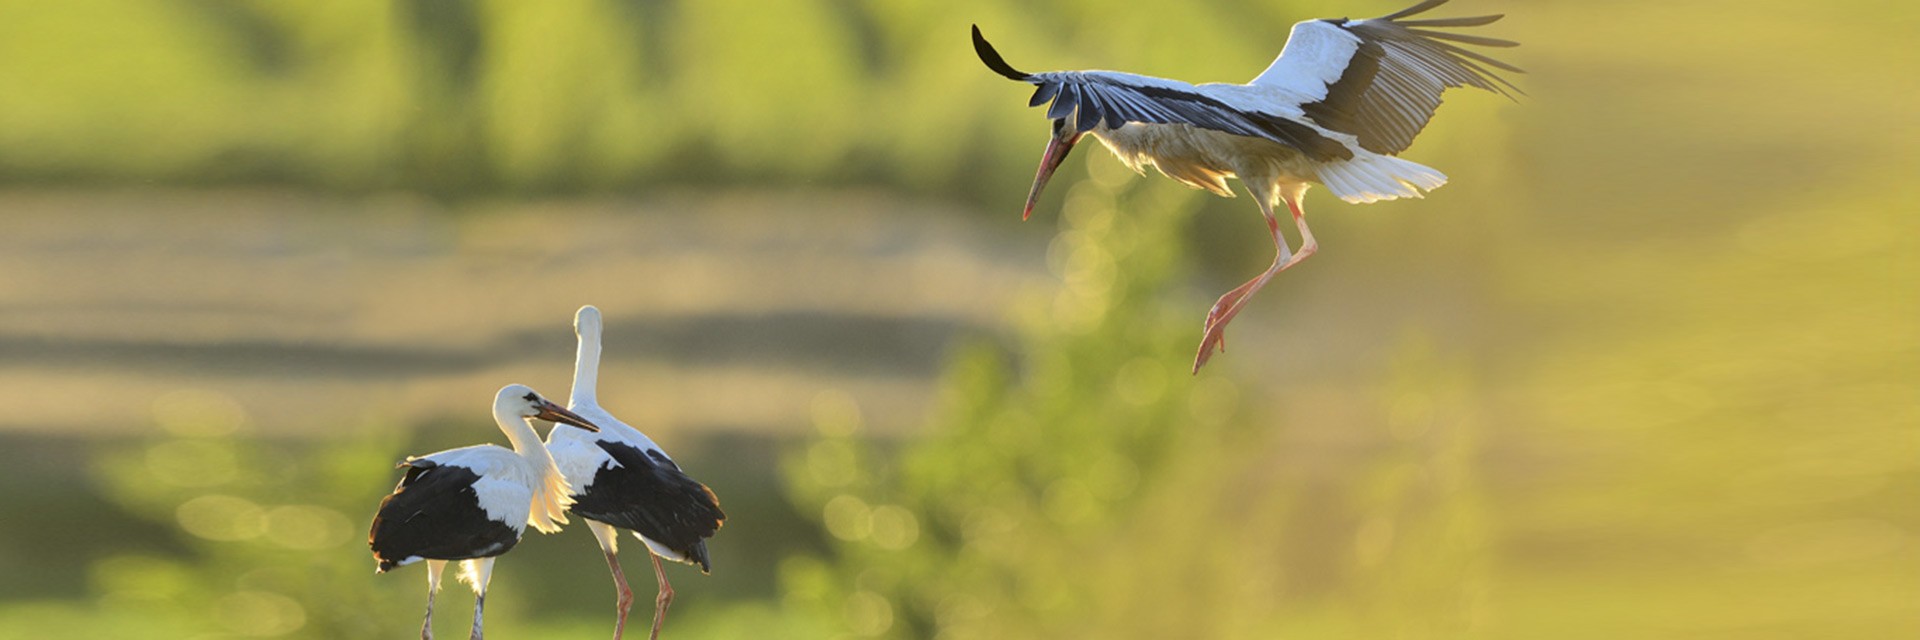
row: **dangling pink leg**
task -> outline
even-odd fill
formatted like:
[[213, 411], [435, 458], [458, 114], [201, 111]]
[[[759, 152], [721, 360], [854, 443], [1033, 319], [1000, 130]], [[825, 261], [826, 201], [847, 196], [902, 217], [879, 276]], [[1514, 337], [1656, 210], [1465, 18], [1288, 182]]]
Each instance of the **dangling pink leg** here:
[[1224, 352], [1224, 329], [1243, 308], [1255, 292], [1260, 289], [1276, 274], [1298, 263], [1317, 251], [1317, 243], [1306, 226], [1297, 196], [1281, 195], [1281, 199], [1286, 203], [1303, 237], [1303, 243], [1299, 252], [1293, 252], [1289, 248], [1272, 211], [1271, 201], [1258, 189], [1250, 189], [1257, 199], [1276, 246], [1277, 252], [1274, 261], [1265, 272], [1220, 297], [1209, 311], [1202, 342], [1193, 367], [1194, 374], [1210, 360], [1215, 351]]

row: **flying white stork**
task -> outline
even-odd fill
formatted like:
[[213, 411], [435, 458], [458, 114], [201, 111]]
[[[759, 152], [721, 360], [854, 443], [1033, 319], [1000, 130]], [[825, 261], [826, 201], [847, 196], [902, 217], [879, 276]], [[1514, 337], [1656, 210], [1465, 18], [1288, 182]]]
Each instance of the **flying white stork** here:
[[725, 518], [714, 492], [681, 471], [665, 452], [643, 433], [613, 417], [597, 404], [596, 391], [601, 349], [602, 322], [599, 310], [589, 305], [578, 310], [574, 324], [578, 342], [576, 370], [568, 408], [603, 428], [597, 434], [556, 429], [550, 433], [547, 445], [561, 471], [576, 483], [571, 511], [586, 519], [607, 560], [618, 590], [615, 640], [622, 637], [633, 596], [617, 557], [619, 529], [629, 529], [648, 548], [657, 580], [658, 594], [650, 638], [657, 639], [674, 593], [664, 573], [661, 558], [698, 566], [704, 575], [711, 569], [705, 541], [723, 525]]
[[525, 385], [511, 384], [499, 390], [493, 408], [494, 419], [512, 444], [512, 450], [487, 443], [408, 458], [398, 465], [407, 469], [395, 492], [383, 500], [371, 526], [369, 542], [380, 573], [422, 560], [427, 560], [429, 591], [421, 638], [432, 639], [433, 599], [440, 587], [443, 570], [449, 561], [462, 561], [461, 577], [477, 593], [470, 638], [481, 640], [484, 601], [495, 558], [514, 548], [528, 525], [546, 534], [561, 530], [572, 490], [530, 423], [535, 418], [578, 427], [585, 432], [598, 430], [593, 423], [549, 401]]
[[[1407, 149], [1434, 113], [1448, 87], [1472, 87], [1511, 96], [1519, 89], [1487, 67], [1519, 73], [1518, 68], [1450, 43], [1500, 47], [1516, 46], [1514, 42], [1431, 29], [1488, 25], [1502, 15], [1404, 21], [1447, 2], [1430, 0], [1381, 18], [1308, 20], [1295, 24], [1279, 58], [1248, 84], [1199, 84], [1111, 71], [1020, 72], [1006, 63], [974, 26], [972, 39], [978, 56], [994, 73], [1038, 86], [1029, 106], [1047, 104], [1053, 130], [1022, 214], [1030, 215], [1046, 183], [1082, 136], [1091, 134], [1137, 173], [1152, 165], [1177, 182], [1232, 198], [1225, 178], [1239, 178], [1260, 206], [1278, 253], [1266, 272], [1220, 297], [1209, 312], [1193, 369], [1196, 373], [1217, 350], [1224, 351], [1224, 328], [1271, 277], [1312, 255], [1318, 246], [1304, 219], [1300, 201], [1310, 183], [1320, 183], [1344, 201], [1359, 203], [1415, 196], [1443, 185], [1447, 178], [1437, 170], [1392, 156]], [[1299, 251], [1291, 251], [1272, 210], [1275, 200], [1286, 202], [1302, 238]]]

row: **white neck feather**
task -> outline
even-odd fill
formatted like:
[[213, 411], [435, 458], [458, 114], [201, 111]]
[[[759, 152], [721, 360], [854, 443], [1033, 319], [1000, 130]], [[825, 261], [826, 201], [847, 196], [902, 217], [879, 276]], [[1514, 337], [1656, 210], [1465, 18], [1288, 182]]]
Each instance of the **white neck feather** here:
[[541, 532], [552, 533], [559, 531], [561, 525], [567, 523], [566, 510], [572, 503], [572, 487], [558, 470], [550, 453], [539, 438], [529, 420], [501, 406], [495, 406], [496, 421], [511, 443], [513, 449], [525, 463], [534, 489], [529, 513], [528, 524]]
[[596, 313], [591, 322], [577, 322], [576, 331], [578, 342], [575, 372], [569, 402], [569, 407], [597, 406], [596, 392], [598, 371], [601, 357], [601, 327]]

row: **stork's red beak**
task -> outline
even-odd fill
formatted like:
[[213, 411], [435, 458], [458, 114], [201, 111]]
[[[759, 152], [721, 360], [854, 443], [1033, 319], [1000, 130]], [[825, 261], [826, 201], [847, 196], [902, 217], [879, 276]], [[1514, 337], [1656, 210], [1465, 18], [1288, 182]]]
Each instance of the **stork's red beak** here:
[[1060, 135], [1050, 136], [1023, 212], [1023, 221], [1030, 218], [1032, 211], [1046, 184], [1073, 148], [1082, 134], [1075, 133], [1063, 139]]
[[580, 416], [550, 401], [542, 401], [538, 407], [540, 412], [534, 416], [538, 419], [574, 426], [592, 432], [600, 432], [599, 428]]

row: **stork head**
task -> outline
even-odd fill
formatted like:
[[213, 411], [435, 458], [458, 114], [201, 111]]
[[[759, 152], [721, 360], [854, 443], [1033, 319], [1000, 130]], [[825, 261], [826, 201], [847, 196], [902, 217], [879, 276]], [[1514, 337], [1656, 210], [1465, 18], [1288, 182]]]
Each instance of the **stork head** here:
[[[1028, 219], [1045, 185], [1085, 132], [1078, 129], [1069, 117], [1052, 120], [1052, 133], [1042, 159], [1023, 211], [1023, 220]], [[1034, 76], [1011, 67], [997, 51], [986, 41], [977, 25], [972, 27], [972, 40], [977, 55], [990, 70], [1009, 79], [1026, 82], [1035, 82]], [[1053, 96], [1044, 85], [1029, 106], [1037, 106], [1043, 102], [1043, 97]]]
[[1068, 118], [1052, 119], [1052, 130], [1023, 211], [1023, 220], [1030, 218], [1031, 213], [1046, 184], [1085, 132], [1079, 131]]
[[496, 410], [498, 414], [514, 415], [524, 419], [539, 419], [572, 426], [598, 433], [599, 428], [580, 416], [546, 399], [532, 389], [524, 385], [512, 384], [502, 388], [496, 398]]
[[574, 324], [576, 335], [583, 336], [592, 335], [597, 336], [601, 331], [601, 315], [599, 310], [590, 304], [580, 308], [576, 313]]

